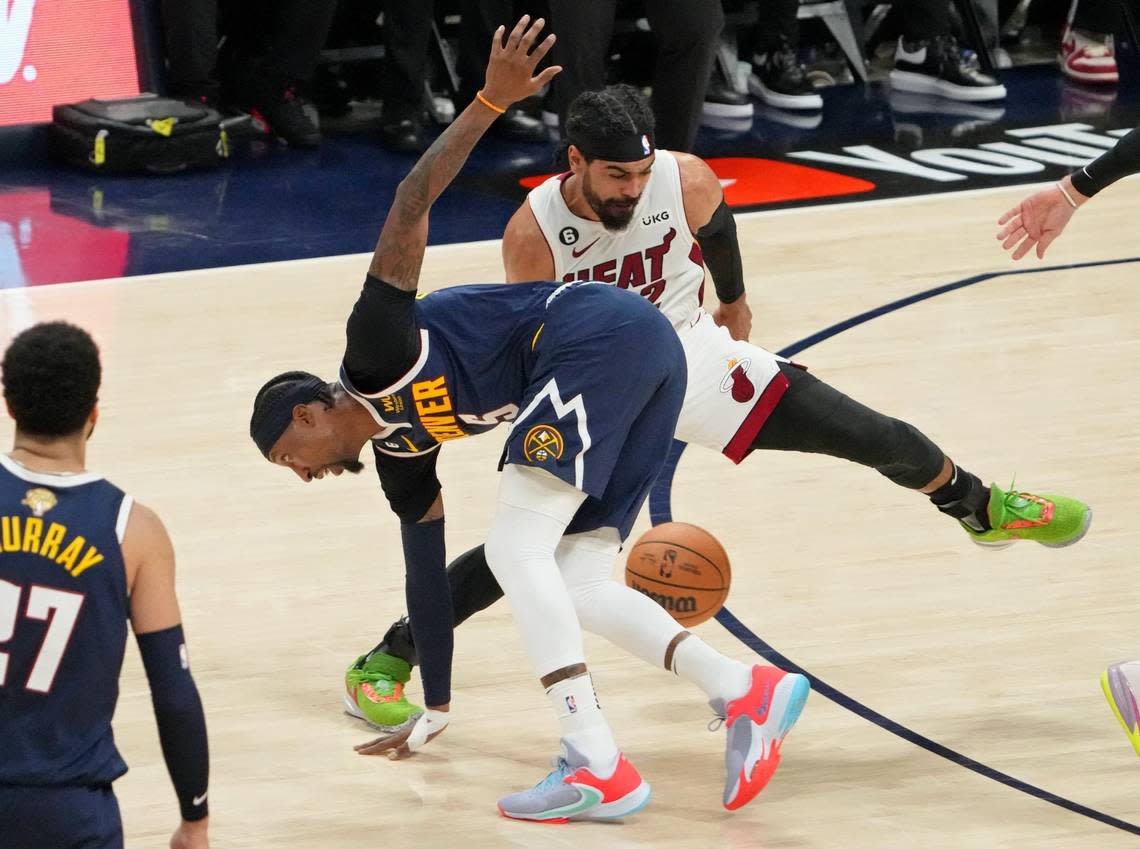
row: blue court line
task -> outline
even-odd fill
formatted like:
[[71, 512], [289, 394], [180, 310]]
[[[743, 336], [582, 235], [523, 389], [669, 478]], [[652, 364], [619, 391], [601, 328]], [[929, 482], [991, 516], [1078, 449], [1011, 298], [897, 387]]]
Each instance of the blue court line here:
[[[722, 608], [715, 618], [731, 634], [771, 664], [784, 670], [805, 675], [816, 692], [871, 723], [923, 749], [983, 776], [1041, 800], [1129, 833], [1140, 835], [1140, 826], [1080, 804], [1023, 781], [966, 756], [916, 732], [887, 717], [825, 682], [792, 661], [754, 633], [726, 608]], [[781, 356], [790, 357], [831, 337], [878, 317], [937, 296], [999, 277], [1124, 264], [1140, 262], [1140, 257], [1099, 261], [985, 273], [933, 288], [886, 304], [859, 314], [791, 344], [778, 352]], [[686, 446], [685, 442], [675, 441], [650, 495], [650, 517], [653, 525], [672, 521], [671, 490], [677, 464]]]

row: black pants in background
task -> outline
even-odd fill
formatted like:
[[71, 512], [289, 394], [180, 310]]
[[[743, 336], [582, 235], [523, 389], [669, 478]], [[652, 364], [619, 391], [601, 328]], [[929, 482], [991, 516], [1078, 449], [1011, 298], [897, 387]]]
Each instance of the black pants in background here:
[[[720, 0], [647, 0], [645, 10], [657, 49], [653, 80], [652, 106], [656, 119], [656, 143], [658, 147], [680, 151], [690, 151], [694, 143], [705, 93], [724, 19]], [[553, 51], [554, 62], [564, 67], [554, 82], [559, 115], [564, 124], [569, 105], [580, 92], [604, 88], [606, 81], [606, 65], [618, 0], [550, 0], [551, 24], [558, 38]]]
[[217, 89], [220, 32], [227, 36], [227, 67], [225, 73], [236, 83], [243, 85], [255, 80], [260, 84], [280, 88], [311, 79], [328, 33], [338, 0], [160, 0], [170, 87], [173, 94], [200, 94], [202, 87]]

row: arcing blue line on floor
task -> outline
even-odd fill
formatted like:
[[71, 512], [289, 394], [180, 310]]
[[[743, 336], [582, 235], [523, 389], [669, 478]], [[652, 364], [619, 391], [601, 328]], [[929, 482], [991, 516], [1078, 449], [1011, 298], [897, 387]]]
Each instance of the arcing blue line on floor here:
[[[921, 748], [969, 770], [1033, 797], [1129, 833], [1140, 835], [1140, 826], [1088, 807], [1023, 781], [966, 756], [904, 726], [832, 686], [792, 661], [750, 630], [727, 608], [722, 608], [715, 618], [731, 634], [770, 663], [784, 670], [805, 675], [816, 692], [871, 723]], [[999, 277], [1140, 262], [1140, 257], [1039, 267], [1020, 268], [981, 274], [946, 284], [894, 301], [844, 320], [789, 345], [778, 352], [781, 356], [790, 357], [834, 336], [878, 317], [946, 293]], [[650, 495], [650, 516], [653, 526], [672, 520], [671, 493], [676, 467], [687, 443], [674, 441], [672, 449]]]

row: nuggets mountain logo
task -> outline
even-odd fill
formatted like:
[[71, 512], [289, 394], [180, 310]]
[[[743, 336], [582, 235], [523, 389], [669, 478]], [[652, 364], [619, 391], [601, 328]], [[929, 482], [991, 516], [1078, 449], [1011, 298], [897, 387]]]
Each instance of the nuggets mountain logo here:
[[22, 505], [28, 507], [36, 517], [42, 517], [57, 505], [58, 500], [55, 494], [49, 489], [36, 487], [27, 491], [25, 497], [21, 502]]
[[[33, 16], [34, 0], [1, 0], [0, 5], [0, 86], [9, 83], [22, 66]], [[24, 66], [24, 77], [30, 82], [36, 72], [34, 66]]]
[[563, 456], [564, 446], [563, 438], [558, 430], [548, 425], [538, 425], [529, 430], [524, 440], [523, 450], [525, 458], [532, 462], [545, 462], [551, 459], [559, 459]]

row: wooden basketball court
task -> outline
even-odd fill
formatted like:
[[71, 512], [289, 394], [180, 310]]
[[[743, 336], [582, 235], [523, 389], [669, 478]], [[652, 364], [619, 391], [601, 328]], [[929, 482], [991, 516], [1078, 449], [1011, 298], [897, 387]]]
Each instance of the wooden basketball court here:
[[[192, 660], [210, 729], [212, 834], [215, 846], [317, 849], [355, 845], [467, 847], [854, 849], [897, 847], [1125, 847], [1140, 833], [1140, 765], [1099, 692], [1098, 675], [1111, 662], [1140, 656], [1140, 590], [1134, 580], [1140, 523], [1132, 514], [1140, 481], [1135, 395], [1140, 364], [1140, 262], [1065, 268], [1140, 255], [1134, 229], [1139, 182], [1129, 180], [1083, 209], [1046, 259], [1010, 263], [994, 239], [996, 217], [1028, 190], [1016, 189], [743, 216], [739, 223], [757, 343], [776, 350], [889, 302], [990, 272], [1055, 270], [993, 277], [891, 311], [824, 339], [795, 357], [862, 402], [914, 423], [983, 480], [1082, 497], [1094, 506], [1093, 530], [1079, 546], [1057, 551], [1023, 542], [1004, 552], [981, 551], [919, 495], [895, 487], [871, 471], [825, 457], [764, 453], [738, 466], [694, 447], [683, 455], [673, 487], [673, 518], [706, 526], [721, 538], [733, 560], [732, 614], [771, 647], [851, 699], [845, 707], [815, 692], [786, 744], [780, 773], [755, 803], [733, 814], [721, 808], [723, 735], [705, 730], [711, 714], [697, 688], [588, 637], [587, 652], [601, 698], [619, 741], [655, 789], [649, 808], [624, 824], [545, 827], [501, 819], [494, 801], [543, 777], [556, 747], [557, 727], [502, 602], [462, 626], [457, 639], [452, 725], [443, 736], [407, 762], [361, 757], [351, 749], [371, 732], [340, 712], [343, 668], [374, 644], [404, 607], [400, 536], [371, 472], [307, 484], [262, 460], [247, 436], [253, 394], [267, 377], [292, 367], [334, 378], [346, 320], [368, 262], [359, 256], [0, 292], [0, 343], [33, 321], [64, 317], [90, 328], [104, 351], [105, 386], [89, 463], [165, 517], [180, 557], [179, 587]], [[178, 821], [136, 649], [130, 648], [115, 731], [132, 771], [116, 784], [130, 846], [162, 846]], [[493, 505], [501, 435], [448, 444], [441, 457], [451, 553], [479, 543]], [[497, 242], [430, 249], [423, 288], [502, 278]], [[984, 776], [867, 721], [870, 710], [997, 772]], [[747, 661], [755, 652], [714, 621], [697, 632], [726, 653]], [[1002, 774], [1091, 810], [1077, 813], [994, 779]], [[10, 445], [11, 421], [3, 421], [0, 444]]]

